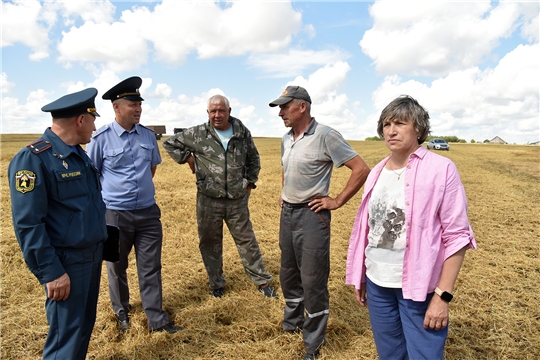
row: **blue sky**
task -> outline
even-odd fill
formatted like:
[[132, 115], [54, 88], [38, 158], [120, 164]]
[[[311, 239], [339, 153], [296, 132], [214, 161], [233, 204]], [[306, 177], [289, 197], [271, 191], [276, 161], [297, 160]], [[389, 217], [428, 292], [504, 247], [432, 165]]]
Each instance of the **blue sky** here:
[[206, 121], [206, 99], [219, 92], [230, 99], [233, 115], [243, 120], [255, 136], [280, 137], [286, 130], [275, 109], [268, 106], [287, 85], [301, 85], [307, 89], [313, 100], [312, 114], [318, 121], [338, 129], [346, 139], [359, 140], [376, 135], [376, 123], [382, 109], [393, 99], [402, 94], [412, 95], [430, 112], [433, 135], [456, 135], [467, 140], [481, 141], [498, 136], [511, 143], [526, 143], [540, 140], [539, 98], [540, 62], [538, 1], [378, 1], [374, 2], [268, 1], [251, 0], [230, 2], [198, 1], [55, 1], [21, 0], [2, 2], [1, 133], [42, 133], [51, 122], [49, 115], [40, 111], [42, 106], [65, 94], [94, 86], [99, 92], [96, 104], [101, 117], [95, 123], [99, 127], [114, 120], [111, 103], [101, 100], [101, 95], [118, 82], [133, 75], [143, 77], [142, 94], [145, 99], [141, 122], [146, 125], [166, 125], [169, 134], [176, 127], [188, 127]]

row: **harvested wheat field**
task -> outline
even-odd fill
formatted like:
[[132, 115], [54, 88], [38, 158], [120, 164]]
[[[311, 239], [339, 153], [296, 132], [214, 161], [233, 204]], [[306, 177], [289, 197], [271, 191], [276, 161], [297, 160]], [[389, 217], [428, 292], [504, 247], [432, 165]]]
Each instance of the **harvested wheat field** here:
[[[452, 144], [452, 150], [440, 154], [452, 159], [458, 167], [469, 198], [469, 214], [479, 247], [478, 251], [468, 251], [454, 292], [455, 298], [451, 305], [451, 323], [446, 349], [446, 359], [538, 359], [540, 353], [540, 147], [469, 144]], [[186, 331], [173, 335], [162, 333], [149, 334], [140, 301], [133, 253], [129, 271], [133, 310], [131, 314], [132, 328], [123, 335], [117, 330], [114, 315], [109, 305], [106, 274], [103, 272], [97, 319], [87, 359], [300, 359], [304, 353], [301, 335], [284, 334], [280, 329], [284, 299], [267, 299], [260, 294], [244, 273], [232, 239], [225, 230], [224, 272], [227, 278], [226, 293], [220, 300], [211, 296], [198, 248], [195, 213], [195, 183], [187, 165], [181, 166], [173, 162], [162, 149], [163, 162], [156, 173], [157, 202], [161, 206], [164, 232], [163, 261], [164, 307], [176, 324], [186, 327]], [[47, 331], [43, 289], [26, 267], [13, 233], [6, 175], [8, 162], [19, 149], [38, 136], [32, 135], [2, 135], [1, 150], [1, 230], [1, 359], [39, 359]], [[333, 212], [330, 287], [331, 312], [327, 336], [328, 343], [322, 350], [322, 359], [376, 359], [376, 354], [366, 308], [362, 308], [355, 302], [352, 289], [344, 284], [346, 255], [351, 227], [361, 198], [362, 189], [346, 206]], [[257, 189], [253, 191], [250, 203], [251, 216], [267, 268], [274, 276], [273, 285], [279, 289], [278, 275], [280, 255], [278, 244], [279, 209], [277, 205], [281, 184], [280, 139], [259, 138], [255, 140], [261, 155], [262, 167]], [[351, 141], [352, 145], [371, 167], [389, 153], [382, 142]], [[344, 168], [334, 171], [331, 196], [343, 188], [350, 171]]]

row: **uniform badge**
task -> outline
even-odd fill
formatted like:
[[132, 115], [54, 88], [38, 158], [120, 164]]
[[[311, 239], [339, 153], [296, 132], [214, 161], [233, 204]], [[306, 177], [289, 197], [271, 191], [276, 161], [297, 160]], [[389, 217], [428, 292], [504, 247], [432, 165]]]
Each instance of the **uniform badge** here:
[[67, 169], [68, 169], [68, 165], [65, 161], [64, 159], [63, 164], [64, 168]]
[[31, 192], [34, 188], [35, 184], [36, 176], [32, 171], [26, 170], [20, 170], [16, 172], [15, 177], [16, 182], [15, 185], [16, 190], [24, 194], [24, 193]]

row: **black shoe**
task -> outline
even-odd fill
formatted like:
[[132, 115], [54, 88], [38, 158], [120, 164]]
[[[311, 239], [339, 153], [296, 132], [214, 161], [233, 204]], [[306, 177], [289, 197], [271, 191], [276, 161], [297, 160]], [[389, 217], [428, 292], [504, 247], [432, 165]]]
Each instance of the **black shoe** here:
[[319, 358], [319, 352], [318, 350], [313, 353], [306, 353], [304, 357], [303, 356], [303, 360], [314, 360]]
[[224, 293], [224, 288], [223, 287], [216, 289], [212, 289], [211, 293], [214, 297], [219, 298], [223, 297]]
[[170, 323], [167, 323], [167, 324], [159, 328], [151, 330], [150, 332], [152, 333], [155, 332], [166, 332], [170, 334], [173, 334], [179, 331], [185, 330], [183, 329], [185, 328], [178, 326], [174, 325]]
[[116, 315], [118, 324], [122, 332], [129, 330], [130, 326], [129, 319], [127, 315], [125, 313], [121, 312], [121, 313]]
[[259, 285], [258, 291], [264, 294], [265, 297], [272, 298], [277, 298], [278, 296], [276, 292], [274, 290], [270, 285], [268, 285], [264, 287], [260, 286]]

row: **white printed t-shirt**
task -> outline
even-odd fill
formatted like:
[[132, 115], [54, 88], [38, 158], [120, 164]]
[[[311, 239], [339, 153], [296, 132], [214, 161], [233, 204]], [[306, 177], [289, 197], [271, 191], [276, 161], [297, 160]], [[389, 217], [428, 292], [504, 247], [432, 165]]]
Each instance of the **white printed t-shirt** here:
[[405, 168], [394, 170], [383, 169], [374, 187], [369, 204], [369, 230], [368, 239], [369, 243], [365, 251], [366, 257], [366, 274], [372, 282], [381, 287], [402, 288], [402, 277], [403, 263], [406, 240], [404, 194]]

